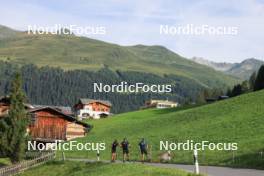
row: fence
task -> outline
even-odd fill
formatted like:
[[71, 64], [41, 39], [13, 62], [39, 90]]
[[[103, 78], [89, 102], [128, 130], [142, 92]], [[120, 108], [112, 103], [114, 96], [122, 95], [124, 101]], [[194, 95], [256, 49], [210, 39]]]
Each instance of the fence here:
[[32, 167], [34, 167], [43, 164], [48, 161], [53, 160], [55, 157], [55, 152], [47, 152], [33, 159], [23, 161], [19, 163], [9, 166], [2, 168], [0, 168], [0, 176], [8, 176], [17, 174], [26, 170]]

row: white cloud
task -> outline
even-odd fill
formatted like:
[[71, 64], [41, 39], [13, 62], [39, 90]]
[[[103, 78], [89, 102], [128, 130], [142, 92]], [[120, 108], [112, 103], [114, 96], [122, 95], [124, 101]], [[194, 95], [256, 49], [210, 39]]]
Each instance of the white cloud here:
[[[128, 1], [117, 0], [101, 1], [87, 1], [83, 0], [69, 1], [66, 0], [58, 1], [47, 0], [40, 3], [36, 1], [10, 1], [1, 2], [0, 11], [1, 18], [0, 23], [18, 29], [26, 29], [28, 24], [46, 25], [63, 24], [75, 24], [80, 26], [95, 25], [101, 25], [106, 26], [107, 35], [103, 36], [92, 36], [95, 38], [124, 45], [143, 44], [153, 45], [156, 44], [163, 45], [186, 57], [199, 56], [218, 61], [229, 61], [231, 62], [240, 61], [246, 58], [253, 57], [264, 60], [264, 51], [262, 47], [264, 43], [264, 25], [263, 21], [264, 17], [264, 4], [259, 1], [247, 0], [236, 1], [234, 0], [212, 1], [208, 0], [198, 1], [191, 0], [187, 2], [183, 0], [174, 1], [172, 0], [156, 0], [152, 1], [148, 0]], [[206, 24], [214, 26], [238, 26], [238, 35], [234, 36], [187, 36], [183, 35], [177, 36], [167, 36], [159, 35], [159, 28], [160, 24], [178, 25], [191, 24], [201, 25]]]

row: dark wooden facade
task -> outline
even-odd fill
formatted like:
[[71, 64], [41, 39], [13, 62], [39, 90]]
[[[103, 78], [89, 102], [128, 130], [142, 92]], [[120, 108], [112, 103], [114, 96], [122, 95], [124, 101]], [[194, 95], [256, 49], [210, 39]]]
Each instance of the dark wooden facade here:
[[76, 119], [61, 112], [55, 109], [49, 107], [45, 107], [47, 108], [33, 109], [29, 111], [31, 118], [31, 122], [29, 127], [29, 131], [32, 138], [38, 140], [69, 140], [74, 138], [81, 137], [85, 136], [89, 127], [87, 124], [81, 122], [76, 120]]
[[32, 138], [45, 139], [51, 139], [66, 140], [66, 130], [67, 122], [60, 114], [54, 113], [49, 110], [41, 110], [31, 114], [31, 122], [29, 128], [30, 134]]

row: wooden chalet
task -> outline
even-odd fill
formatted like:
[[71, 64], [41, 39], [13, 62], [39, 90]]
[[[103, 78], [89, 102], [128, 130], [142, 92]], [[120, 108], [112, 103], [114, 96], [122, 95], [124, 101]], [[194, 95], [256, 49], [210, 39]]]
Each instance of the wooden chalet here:
[[49, 141], [60, 140], [65, 141], [80, 137], [84, 137], [90, 127], [88, 124], [82, 122], [75, 119], [74, 117], [67, 115], [56, 109], [51, 107], [41, 107], [43, 108], [38, 108], [32, 109], [28, 111], [30, 115], [31, 119], [31, 122], [29, 126], [29, 132], [31, 136], [34, 140], [41, 141]]
[[86, 118], [100, 119], [100, 118], [109, 116], [110, 114], [110, 110], [112, 106], [111, 102], [104, 100], [97, 100], [93, 99], [81, 98], [77, 104], [74, 107], [75, 112], [77, 117], [81, 119]]
[[0, 100], [0, 117], [2, 117], [8, 114], [10, 102], [10, 99], [7, 97], [1, 97]]
[[[66, 114], [62, 111], [57, 108], [47, 106], [45, 107], [39, 107], [37, 108], [33, 106], [25, 104], [25, 107], [28, 113], [30, 119], [30, 123], [27, 132], [31, 135], [32, 139], [37, 141], [44, 142], [53, 142], [57, 140], [61, 141], [65, 141], [80, 137], [84, 137], [90, 128], [90, 125], [77, 120], [73, 116]], [[5, 117], [7, 115], [10, 108], [10, 97], [2, 97], [0, 100], [0, 113], [1, 117]]]
[[[2, 96], [4, 97], [0, 97], [0, 117], [3, 117], [7, 115], [9, 111], [10, 107], [10, 97], [8, 96]], [[26, 110], [33, 108], [33, 106], [29, 104], [24, 103], [26, 104], [24, 104]]]

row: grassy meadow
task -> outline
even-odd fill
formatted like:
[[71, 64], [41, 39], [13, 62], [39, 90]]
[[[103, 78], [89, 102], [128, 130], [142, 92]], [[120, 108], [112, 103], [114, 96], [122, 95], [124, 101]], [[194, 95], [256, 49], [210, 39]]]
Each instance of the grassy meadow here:
[[11, 165], [11, 162], [9, 158], [0, 158], [0, 167], [3, 166]]
[[[108, 148], [101, 153], [101, 158], [109, 160], [110, 158], [111, 144], [114, 139], [121, 141], [126, 136], [131, 144], [131, 160], [139, 160], [138, 142], [142, 137], [146, 138], [148, 144], [152, 146], [151, 152], [153, 162], [158, 161], [158, 155], [162, 153], [159, 149], [159, 141], [182, 142], [189, 140], [193, 140], [196, 142], [208, 141], [214, 143], [238, 143], [238, 150], [233, 152], [231, 151], [199, 151], [199, 162], [204, 165], [218, 165], [244, 167], [259, 168], [264, 168], [264, 159], [261, 153], [264, 149], [264, 95], [264, 91], [261, 91], [247, 94], [234, 98], [207, 105], [197, 107], [181, 108], [158, 110], [154, 109], [144, 110], [121, 114], [105, 119], [87, 121], [94, 126], [92, 130], [85, 138], [76, 139], [81, 143], [91, 142], [105, 142]], [[174, 156], [172, 162], [177, 163], [193, 163], [192, 151], [173, 151]], [[66, 153], [66, 157], [89, 158], [96, 158], [96, 152], [88, 151], [71, 151]], [[121, 150], [119, 147], [118, 154], [119, 159], [121, 159]], [[58, 151], [58, 156], [62, 155]]]
[[191, 176], [195, 174], [188, 173], [180, 170], [164, 168], [161, 168], [139, 164], [110, 164], [96, 163], [90, 164], [82, 162], [51, 162], [42, 166], [31, 169], [22, 174], [19, 174], [19, 176], [33, 176], [31, 175], [46, 176], [46, 175], [53, 176], [63, 175], [72, 176], [82, 176], [86, 175], [93, 176], [132, 176], [136, 175], [149, 176]]

